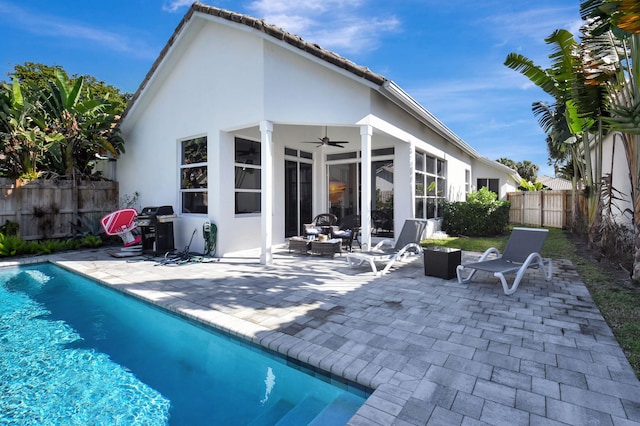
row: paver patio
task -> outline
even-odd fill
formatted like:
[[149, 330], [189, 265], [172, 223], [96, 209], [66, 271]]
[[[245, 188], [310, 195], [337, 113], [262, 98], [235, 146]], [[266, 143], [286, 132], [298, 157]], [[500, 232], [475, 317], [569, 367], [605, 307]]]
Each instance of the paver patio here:
[[[640, 424], [640, 384], [612, 333], [569, 260], [555, 260], [553, 280], [547, 283], [539, 271], [529, 271], [514, 296], [505, 296], [497, 279], [479, 272], [475, 282], [464, 285], [424, 275], [421, 258], [399, 264], [390, 274], [375, 279], [367, 268], [349, 269], [344, 256], [332, 258], [291, 254], [285, 250], [276, 253], [272, 267], [258, 264], [257, 257], [225, 258], [218, 262], [159, 267], [154, 261], [131, 261], [111, 257], [103, 250], [64, 253], [48, 257], [51, 261], [137, 296], [244, 337], [273, 350], [376, 390], [350, 422], [354, 425], [417, 425], [432, 424], [461, 425], [572, 424], [623, 425]], [[464, 262], [479, 254], [464, 253]]]

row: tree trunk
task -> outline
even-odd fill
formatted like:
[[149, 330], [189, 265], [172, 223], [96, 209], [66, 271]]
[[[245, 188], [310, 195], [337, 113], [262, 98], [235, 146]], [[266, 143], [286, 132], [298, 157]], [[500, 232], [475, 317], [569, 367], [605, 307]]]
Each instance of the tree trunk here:
[[634, 228], [635, 233], [634, 256], [633, 269], [631, 279], [636, 283], [640, 283], [640, 222], [638, 219], [638, 215], [639, 211], [636, 205], [636, 216]]

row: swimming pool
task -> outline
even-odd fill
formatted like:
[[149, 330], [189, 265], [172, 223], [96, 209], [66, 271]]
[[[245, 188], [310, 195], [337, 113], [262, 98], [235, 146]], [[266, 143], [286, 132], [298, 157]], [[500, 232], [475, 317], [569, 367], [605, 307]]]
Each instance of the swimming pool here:
[[283, 358], [266, 353], [254, 346], [184, 319], [50, 264], [41, 264], [0, 270], [0, 424], [141, 424], [227, 425], [312, 424], [344, 424], [364, 402], [369, 392], [334, 384], [292, 368]]

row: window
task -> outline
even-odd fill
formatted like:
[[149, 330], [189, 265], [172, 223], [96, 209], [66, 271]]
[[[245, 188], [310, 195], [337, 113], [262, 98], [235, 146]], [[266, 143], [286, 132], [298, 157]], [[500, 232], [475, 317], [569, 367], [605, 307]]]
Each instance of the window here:
[[207, 213], [208, 199], [207, 155], [207, 136], [181, 141], [180, 189], [181, 195], [181, 213]]
[[465, 194], [469, 194], [471, 191], [471, 174], [470, 170], [465, 170]]
[[236, 137], [235, 142], [235, 213], [240, 214], [261, 213], [261, 146], [259, 142], [249, 140]]
[[421, 218], [426, 219], [440, 217], [443, 211], [443, 204], [446, 199], [446, 165], [445, 161], [420, 152], [416, 152], [415, 165], [415, 211], [416, 218]]
[[499, 179], [479, 178], [477, 180], [477, 190], [479, 190], [484, 187], [486, 187], [491, 191], [495, 193], [499, 196]]

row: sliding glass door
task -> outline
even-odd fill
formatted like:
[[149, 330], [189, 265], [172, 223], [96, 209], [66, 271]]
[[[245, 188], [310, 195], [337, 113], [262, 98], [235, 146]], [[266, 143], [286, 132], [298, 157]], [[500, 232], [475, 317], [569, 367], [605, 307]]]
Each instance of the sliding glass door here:
[[[394, 162], [389, 153], [393, 154], [393, 150], [384, 150], [384, 156], [380, 156], [372, 161], [371, 182], [372, 182], [371, 207], [373, 219], [372, 229], [375, 234], [382, 234], [386, 237], [393, 237], [393, 220], [394, 210], [393, 205], [394, 195]], [[345, 216], [354, 215], [360, 215], [361, 193], [361, 170], [359, 161], [355, 159], [347, 163], [343, 161], [328, 164], [328, 173], [329, 211], [337, 216], [339, 220]], [[329, 155], [328, 160], [333, 159]]]
[[329, 181], [328, 185], [329, 193], [329, 211], [335, 215], [340, 219], [346, 216], [359, 214], [359, 203], [360, 199], [359, 182], [359, 163], [347, 163], [345, 164], [334, 164], [328, 166], [328, 171]]
[[[312, 162], [294, 158], [285, 160], [285, 238], [302, 234], [302, 228], [304, 223], [310, 223], [312, 219]], [[291, 154], [295, 153], [298, 157], [298, 152], [294, 150], [286, 150], [287, 154]], [[301, 156], [308, 153], [300, 152]]]

